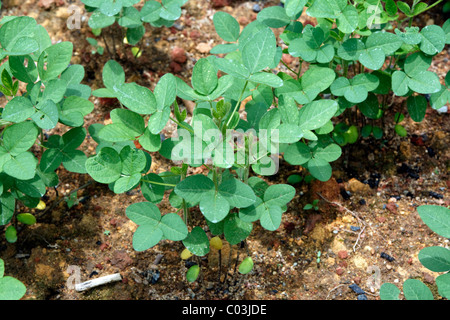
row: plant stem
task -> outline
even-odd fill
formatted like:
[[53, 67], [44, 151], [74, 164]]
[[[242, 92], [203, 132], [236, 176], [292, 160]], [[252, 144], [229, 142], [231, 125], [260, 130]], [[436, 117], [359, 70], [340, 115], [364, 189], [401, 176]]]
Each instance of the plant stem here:
[[177, 185], [172, 184], [162, 183], [149, 180], [141, 179], [142, 182], [150, 183], [152, 184], [166, 186], [170, 187], [174, 187]]
[[184, 129], [189, 131], [190, 133], [194, 134], [194, 131], [191, 129], [185, 126], [177, 120], [170, 116], [170, 119], [176, 123], [178, 125]]
[[238, 101], [226, 124], [227, 129], [231, 121], [234, 116], [235, 112], [239, 110], [243, 95], [246, 89], [248, 84], [248, 79], [245, 83], [244, 87], [241, 93]]

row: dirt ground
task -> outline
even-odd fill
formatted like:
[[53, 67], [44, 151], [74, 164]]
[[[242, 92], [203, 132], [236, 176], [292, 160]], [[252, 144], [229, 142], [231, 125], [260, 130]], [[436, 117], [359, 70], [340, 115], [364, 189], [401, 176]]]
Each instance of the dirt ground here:
[[[343, 156], [333, 164], [333, 178], [327, 182], [302, 183], [295, 185], [297, 192], [283, 217], [281, 227], [275, 232], [267, 232], [256, 223], [245, 250], [227, 246], [222, 250], [223, 266], [221, 282], [218, 281], [218, 251], [202, 259], [201, 281], [190, 284], [184, 278], [190, 263], [180, 259], [183, 244], [166, 241], [144, 252], [135, 252], [132, 247], [132, 236], [137, 226], [125, 216], [126, 206], [144, 199], [139, 189], [117, 196], [104, 185], [93, 183], [77, 192], [78, 204], [69, 209], [65, 200], [46, 212], [31, 210], [39, 218], [36, 225], [19, 229], [17, 243], [9, 244], [0, 236], [0, 255], [5, 261], [6, 273], [21, 280], [28, 288], [24, 299], [53, 300], [226, 300], [357, 300], [357, 294], [348, 287], [355, 283], [364, 290], [369, 300], [378, 300], [379, 284], [390, 281], [400, 287], [407, 278], [420, 279], [427, 284], [438, 299], [434, 273], [423, 267], [418, 260], [418, 253], [422, 248], [435, 245], [449, 246], [449, 241], [434, 234], [419, 218], [416, 208], [425, 204], [450, 205], [449, 114], [429, 109], [423, 122], [415, 123], [407, 117], [405, 126], [409, 134], [404, 139], [394, 135], [393, 114], [405, 106], [400, 99], [389, 111], [385, 121], [385, 136], [383, 140], [364, 139], [345, 147]], [[131, 56], [129, 47], [117, 43], [118, 59], [125, 69], [128, 83], [133, 81], [153, 89], [159, 78], [167, 72], [174, 73], [188, 82], [196, 60], [207, 55], [211, 47], [221, 42], [214, 31], [212, 16], [217, 9], [229, 12], [244, 26], [257, 17], [253, 5], [262, 7], [279, 3], [279, 1], [190, 0], [185, 6], [181, 18], [173, 28], [152, 29], [148, 26], [139, 60]], [[71, 3], [83, 8], [79, 1], [49, 0], [10, 1], [3, 1], [2, 15], [30, 15], [45, 27], [54, 41], [73, 41], [75, 50], [72, 63], [82, 64], [86, 70], [85, 83], [95, 89], [102, 86], [100, 69], [109, 58], [107, 51], [101, 56], [93, 53], [85, 37], [94, 37], [84, 19], [80, 29], [69, 30], [65, 24], [71, 14], [67, 9]], [[60, 183], [56, 190], [49, 190], [44, 199], [49, 208], [62, 196], [90, 182], [87, 175], [70, 174], [61, 168], [58, 172]], [[73, 289], [78, 269], [81, 282], [119, 272], [123, 280], [80, 293]], [[116, 107], [112, 101], [92, 97], [96, 108], [85, 120], [85, 125], [109, 122], [109, 111]], [[241, 260], [247, 253], [247, 249], [256, 266], [250, 274], [243, 276], [234, 272], [237, 254]], [[448, 47], [434, 59], [432, 68], [443, 79], [450, 66]], [[300, 173], [299, 167], [282, 162], [280, 173], [265, 180], [271, 183], [285, 183], [289, 174]], [[414, 23], [421, 26], [432, 23], [442, 24], [444, 20], [437, 9], [420, 17]], [[158, 173], [170, 169], [170, 162], [153, 153], [152, 172]], [[88, 156], [95, 153], [96, 143], [89, 136], [81, 148]], [[174, 62], [173, 52], [176, 47], [184, 49], [187, 58], [185, 62]], [[320, 199], [318, 210], [302, 210], [305, 205], [315, 199]], [[159, 206], [163, 214], [171, 211], [170, 205], [166, 196]], [[201, 221], [201, 214], [197, 209], [191, 211], [192, 221]], [[285, 61], [294, 68], [298, 68], [298, 59]], [[167, 137], [174, 128], [169, 126], [163, 132]], [[62, 125], [50, 133], [64, 132]]]

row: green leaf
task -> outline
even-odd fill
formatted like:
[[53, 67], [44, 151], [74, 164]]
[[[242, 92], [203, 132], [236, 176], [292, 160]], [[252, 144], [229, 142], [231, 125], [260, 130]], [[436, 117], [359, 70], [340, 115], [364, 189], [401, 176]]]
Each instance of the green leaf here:
[[108, 16], [104, 14], [99, 10], [95, 10], [90, 17], [88, 21], [88, 24], [91, 29], [102, 29], [110, 26], [115, 23], [115, 17], [113, 16]]
[[395, 32], [400, 39], [405, 43], [411, 45], [417, 45], [422, 41], [422, 37], [419, 32], [420, 31], [419, 27], [405, 27], [405, 32], [401, 32], [400, 30], [396, 28]]
[[169, 119], [171, 110], [170, 107], [165, 107], [165, 108], [161, 110], [157, 110], [150, 118], [148, 122], [148, 127], [151, 133], [156, 135], [157, 134], [158, 134], [163, 130]]
[[301, 129], [306, 130], [314, 130], [319, 128], [326, 124], [334, 115], [338, 109], [338, 105], [336, 101], [330, 100], [318, 100], [310, 103], [304, 106], [300, 110], [300, 118], [299, 125]]
[[376, 89], [379, 84], [379, 80], [376, 76], [372, 74], [363, 73], [357, 75], [352, 79], [348, 79], [344, 77], [340, 77], [334, 81], [330, 88], [332, 93], [337, 96], [344, 96], [349, 102], [356, 103], [360, 103], [367, 99], [368, 92]]
[[193, 228], [191, 232], [188, 235], [183, 241], [184, 246], [192, 253], [197, 256], [204, 256], [208, 253], [210, 249], [209, 242], [208, 238], [205, 232], [202, 228], [197, 226]]
[[410, 96], [407, 100], [407, 105], [408, 111], [413, 121], [417, 122], [421, 122], [424, 119], [426, 111], [427, 105], [428, 104], [426, 98], [423, 96], [420, 95], [416, 96]]
[[337, 52], [338, 56], [345, 60], [351, 61], [355, 61], [358, 60], [365, 47], [364, 43], [359, 39], [355, 38], [350, 38], [342, 43], [342, 45], [338, 47], [338, 51]]
[[23, 283], [18, 280], [14, 278], [9, 276], [5, 276], [5, 277], [0, 278], [0, 300], [20, 300], [26, 293], [26, 287]]
[[119, 179], [122, 171], [122, 164], [121, 159], [118, 153], [114, 149], [109, 147], [104, 147], [96, 156], [89, 158], [86, 162], [86, 169], [88, 173], [92, 178], [98, 182], [108, 184], [113, 182]]
[[430, 71], [425, 71], [408, 80], [408, 85], [410, 89], [418, 93], [425, 94], [430, 94], [439, 92], [441, 87], [438, 75]]
[[257, 196], [255, 203], [245, 208], [241, 208], [239, 211], [239, 217], [242, 221], [247, 222], [253, 222], [259, 220], [265, 211], [269, 210], [268, 209], [262, 200], [258, 197]]
[[256, 83], [263, 84], [267, 85], [274, 88], [278, 88], [283, 86], [283, 80], [276, 75], [271, 73], [263, 72], [259, 72], [254, 74], [250, 75], [249, 80]]
[[[10, 226], [6, 228], [5, 235], [6, 240], [10, 243], [15, 243], [17, 240], [17, 232], [16, 228], [12, 225], [10, 225]], [[5, 278], [0, 279], [1, 280]]]
[[302, 12], [307, 2], [307, 0], [286, 0], [285, 3], [284, 8], [285, 6], [286, 14], [290, 17], [296, 17], [297, 15], [298, 14]]
[[[12, 20], [5, 22], [2, 26], [0, 30], [0, 43], [3, 48], [7, 51], [12, 51], [23, 41], [27, 41], [32, 40], [35, 34], [37, 28], [37, 24], [34, 18], [26, 16], [17, 17]], [[33, 52], [36, 50], [32, 50], [23, 54], [28, 54]]]
[[358, 12], [355, 7], [349, 5], [344, 8], [342, 12], [337, 18], [337, 26], [339, 30], [340, 31], [347, 34], [352, 33], [357, 28], [358, 24]]
[[69, 66], [72, 56], [73, 48], [73, 44], [70, 42], [60, 42], [49, 47], [42, 52], [39, 58], [38, 63], [38, 70], [41, 80], [49, 80], [54, 79], [60, 75]]
[[447, 274], [439, 275], [436, 279], [436, 284], [438, 288], [438, 293], [443, 297], [447, 299], [449, 299], [450, 295], [450, 273], [445, 273]]
[[313, 158], [317, 158], [330, 162], [337, 160], [341, 155], [342, 154], [342, 150], [340, 146], [336, 144], [330, 144], [323, 148], [318, 148], [314, 153]]
[[431, 230], [435, 232], [441, 236], [446, 238], [450, 238], [450, 209], [441, 206], [433, 205], [422, 205], [417, 208], [418, 214], [419, 212], [420, 217], [423, 221]]
[[141, 115], [129, 110], [123, 109], [113, 109], [110, 114], [112, 122], [115, 124], [119, 123], [125, 125], [129, 130], [133, 132], [135, 136], [140, 136], [144, 132], [145, 128], [145, 122]]
[[276, 40], [275, 36], [270, 28], [266, 27], [257, 31], [257, 32], [250, 41], [245, 42], [245, 44], [242, 48], [242, 59], [243, 63], [248, 71], [252, 74], [262, 70], [268, 67], [273, 63], [274, 57], [276, 53]]
[[[175, 100], [177, 90], [175, 78], [176, 77], [169, 73], [161, 77], [156, 86], [154, 90], [154, 94], [156, 98], [156, 106], [157, 110], [162, 110], [166, 108], [171, 106]], [[141, 113], [143, 112], [138, 112]]]
[[253, 268], [254, 264], [252, 259], [250, 258], [252, 257], [246, 257], [241, 263], [239, 266], [239, 269], [238, 269], [241, 274], [248, 274]]
[[278, 229], [281, 223], [283, 210], [279, 206], [273, 205], [268, 205], [268, 209], [263, 211], [261, 216], [260, 219], [261, 226], [267, 230], [272, 231], [274, 231]]
[[284, 27], [290, 23], [291, 21], [290, 17], [286, 14], [285, 9], [279, 6], [273, 6], [265, 8], [257, 14], [257, 20], [265, 24], [269, 27], [274, 28], [279, 28]]
[[31, 118], [36, 124], [38, 126], [42, 129], [47, 130], [53, 129], [58, 124], [59, 116], [58, 108], [54, 101], [50, 100], [47, 100], [37, 106], [37, 112], [33, 114]]
[[203, 196], [210, 191], [214, 189], [214, 182], [206, 176], [198, 174], [200, 175], [196, 175], [190, 176], [180, 182], [175, 188], [175, 193], [179, 196], [187, 200], [194, 204], [199, 203]]
[[433, 247], [429, 247], [422, 249], [419, 253], [418, 257], [423, 266], [434, 272], [446, 272], [450, 270], [450, 250], [442, 247], [435, 246]]
[[197, 264], [192, 266], [187, 270], [186, 277], [187, 281], [191, 283], [196, 281], [199, 275], [200, 269], [200, 268]]
[[25, 66], [25, 62], [31, 62], [32, 60], [31, 56], [28, 55], [24, 56], [9, 56], [9, 64], [12, 75], [19, 80], [26, 83], [32, 83], [36, 82], [38, 75], [37, 69], [35, 63], [27, 63], [27, 66]]
[[163, 231], [156, 225], [145, 224], [139, 226], [135, 232], [133, 236], [133, 246], [134, 250], [138, 251], [144, 251], [158, 244], [163, 237]]
[[162, 145], [161, 136], [158, 134], [152, 134], [148, 127], [145, 130], [143, 135], [138, 140], [142, 147], [146, 150], [150, 152], [156, 152], [160, 150]]
[[149, 201], [155, 203], [161, 202], [164, 196], [165, 189], [164, 184], [164, 180], [158, 175], [153, 173], [149, 173], [141, 179], [142, 181], [141, 186], [141, 190], [144, 197]]
[[35, 110], [30, 100], [26, 98], [21, 96], [15, 97], [7, 103], [3, 111], [2, 116], [3, 120], [17, 123], [22, 122], [26, 120], [34, 114]]
[[285, 205], [292, 200], [295, 195], [295, 188], [289, 185], [283, 184], [276, 185], [272, 185], [267, 188], [264, 194], [264, 201], [267, 206], [276, 206], [281, 207]]
[[218, 79], [216, 70], [213, 65], [209, 61], [209, 60], [205, 58], [200, 58], [197, 62], [194, 67], [193, 71], [192, 80], [191, 80], [193, 88], [198, 92], [203, 95], [207, 95], [211, 93], [217, 87], [218, 83]]
[[319, 180], [324, 182], [328, 181], [331, 177], [332, 173], [332, 169], [329, 163], [326, 161], [320, 158], [314, 158], [310, 160], [309, 159], [307, 167], [312, 176]]
[[411, 10], [410, 6], [406, 3], [402, 1], [397, 1], [397, 5], [399, 9], [409, 17], [411, 16]]
[[18, 214], [17, 217], [18, 221], [24, 224], [29, 225], [33, 225], [36, 223], [36, 219], [32, 214], [28, 213], [21, 213], [23, 214]]
[[157, 226], [161, 219], [161, 214], [158, 208], [155, 204], [148, 202], [138, 202], [131, 205], [127, 207], [126, 212], [127, 217], [131, 220], [138, 225], [148, 225]]
[[0, 196], [0, 225], [3, 226], [9, 223], [14, 214], [16, 202], [14, 197], [13, 197], [11, 193], [5, 192]]
[[400, 300], [399, 296], [400, 294], [400, 290], [394, 285], [390, 283], [383, 283], [381, 287], [380, 288], [380, 299], [383, 300]]
[[444, 48], [446, 43], [446, 35], [442, 28], [436, 25], [429, 25], [422, 29], [420, 33], [422, 40], [420, 44], [420, 50], [426, 54], [430, 55], [434, 55], [441, 52]]
[[202, 212], [206, 219], [213, 223], [217, 223], [221, 221], [228, 215], [230, 208], [230, 204], [220, 193], [216, 193], [214, 189], [205, 194], [202, 198], [199, 204], [200, 211]]
[[250, 234], [254, 225], [250, 222], [246, 222], [240, 219], [235, 213], [225, 219], [224, 226], [224, 231], [225, 239], [231, 244], [229, 245], [234, 245], [239, 243], [247, 238]]
[[313, 17], [318, 18], [329, 18], [334, 19], [338, 17], [347, 6], [347, 0], [317, 0], [307, 9], [307, 14]]
[[114, 91], [120, 86], [125, 83], [125, 74], [123, 69], [119, 63], [114, 60], [110, 60], [104, 65], [102, 75], [103, 83], [105, 86], [107, 88]]
[[5, 163], [3, 167], [3, 171], [10, 176], [22, 180], [29, 180], [34, 177], [36, 172], [36, 168], [38, 161], [35, 157], [31, 152], [25, 152], [13, 157]]
[[255, 202], [256, 197], [253, 191], [249, 186], [237, 179], [233, 178], [234, 179], [229, 179], [222, 182], [219, 186], [218, 190], [220, 195], [228, 201], [231, 207], [243, 208], [247, 207], [251, 205]]
[[162, 217], [159, 227], [163, 232], [164, 237], [169, 240], [176, 241], [181, 241], [185, 239], [188, 235], [188, 230], [184, 222], [178, 214], [174, 213], [168, 213]]
[[34, 144], [38, 135], [38, 131], [35, 125], [31, 122], [22, 122], [20, 123], [14, 124], [6, 128], [3, 132], [3, 145], [6, 150], [13, 156], [18, 155], [26, 151], [31, 148]]
[[408, 83], [410, 78], [403, 72], [401, 71], [395, 71], [392, 75], [392, 89], [396, 96], [402, 96], [406, 95], [409, 91]]
[[377, 96], [371, 93], [366, 100], [361, 103], [358, 104], [358, 107], [362, 114], [368, 118], [373, 119], [378, 119], [380, 115], [380, 111], [379, 102]]
[[396, 2], [393, 0], [386, 0], [385, 3], [385, 9], [389, 16], [394, 16], [396, 15], [398, 10], [397, 7]]
[[405, 281], [403, 285], [403, 289], [404, 295], [407, 300], [434, 300], [433, 294], [432, 293], [428, 287], [420, 281], [418, 280], [413, 279], [409, 279]]
[[124, 84], [115, 85], [114, 89], [120, 102], [124, 105], [129, 109], [137, 113], [146, 115], [154, 113], [156, 110], [156, 100], [154, 94], [147, 88], [140, 86], [135, 83], [122, 83]]
[[213, 21], [217, 34], [224, 40], [230, 42], [234, 42], [239, 38], [240, 28], [239, 24], [234, 17], [227, 13], [219, 11], [214, 14]]
[[297, 142], [297, 143], [289, 145], [284, 154], [284, 159], [289, 163], [292, 165], [302, 165], [308, 162], [312, 157], [311, 151], [310, 149], [305, 143], [301, 142]]

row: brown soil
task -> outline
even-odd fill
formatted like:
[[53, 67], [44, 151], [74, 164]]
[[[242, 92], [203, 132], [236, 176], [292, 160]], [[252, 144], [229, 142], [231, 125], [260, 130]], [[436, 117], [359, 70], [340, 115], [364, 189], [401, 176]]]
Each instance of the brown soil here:
[[[377, 282], [372, 280], [379, 275], [381, 283], [390, 282], [400, 286], [407, 278], [416, 278], [424, 281], [438, 297], [434, 279], [438, 275], [422, 267], [417, 257], [422, 248], [435, 245], [449, 246], [449, 241], [434, 234], [419, 218], [416, 207], [425, 204], [449, 205], [449, 116], [430, 109], [422, 123], [405, 120], [408, 137], [395, 137], [392, 118], [395, 112], [406, 106], [400, 99], [392, 107], [385, 120], [385, 139], [381, 141], [366, 139], [346, 147], [340, 160], [333, 163], [333, 178], [328, 182], [296, 185], [297, 193], [284, 215], [281, 227], [275, 232], [267, 232], [256, 224], [248, 242], [248, 251], [256, 264], [252, 273], [245, 276], [234, 273], [236, 251], [241, 259], [247, 254], [246, 249], [233, 248], [230, 262], [230, 248], [226, 245], [222, 251], [223, 275], [230, 264], [226, 283], [218, 283], [218, 252], [213, 252], [201, 260], [203, 273], [200, 281], [190, 284], [184, 279], [187, 268], [180, 256], [183, 244], [166, 241], [144, 252], [135, 252], [132, 247], [132, 236], [137, 226], [125, 216], [126, 206], [144, 199], [139, 190], [117, 196], [104, 185], [93, 183], [77, 192], [78, 204], [69, 209], [65, 201], [44, 213], [33, 209], [39, 220], [36, 225], [19, 229], [17, 243], [9, 244], [0, 236], [0, 254], [6, 265], [6, 273], [19, 279], [27, 286], [26, 299], [75, 300], [136, 300], [208, 299], [299, 300], [356, 300], [356, 295], [348, 286], [354, 282], [367, 292], [368, 300], [379, 299]], [[196, 60], [208, 54], [202, 50], [220, 43], [211, 20], [216, 9], [230, 12], [243, 26], [257, 17], [252, 8], [255, 2], [190, 0], [175, 28], [147, 29], [142, 56], [137, 60], [130, 56], [128, 47], [117, 46], [120, 62], [125, 68], [128, 82], [134, 81], [152, 89], [163, 74], [180, 70], [175, 74], [188, 82]], [[73, 41], [75, 49], [73, 61], [86, 67], [85, 83], [95, 89], [102, 86], [100, 69], [109, 58], [107, 51], [103, 56], [93, 54], [85, 38], [93, 36], [85, 21], [80, 30], [69, 30], [65, 25], [69, 15], [67, 1], [11, 1], [3, 1], [2, 15], [30, 15], [48, 30], [54, 41]], [[72, 174], [59, 169], [60, 184], [56, 190], [49, 190], [44, 199], [49, 208], [63, 195], [89, 182], [87, 175]], [[80, 280], [84, 281], [119, 272], [124, 280], [80, 293], [72, 289], [74, 268], [80, 268]], [[109, 111], [116, 107], [108, 101], [91, 98], [96, 106], [94, 112], [86, 117], [85, 128], [94, 123], [107, 123]], [[301, 172], [299, 167], [281, 163], [281, 170], [276, 176], [265, 179], [270, 183], [286, 183], [288, 175]], [[447, 51], [435, 57], [432, 68], [443, 78], [449, 68]], [[152, 172], [158, 173], [169, 169], [171, 164], [157, 154], [153, 154]], [[171, 64], [170, 55], [174, 47], [184, 48], [188, 61], [177, 65]], [[422, 26], [432, 21], [442, 26], [442, 18], [437, 14], [427, 14], [414, 22]], [[89, 137], [81, 148], [88, 155], [94, 154], [96, 144]], [[320, 199], [318, 211], [301, 209], [315, 199]], [[165, 213], [172, 211], [166, 196], [159, 208]], [[191, 211], [193, 221], [202, 221], [198, 210]], [[381, 257], [382, 252], [394, 258], [392, 263]], [[220, 2], [230, 5], [215, 8], [211, 4]], [[293, 68], [298, 68], [298, 59], [289, 62]], [[163, 133], [169, 136], [173, 128], [168, 126]], [[431, 197], [430, 192], [437, 192], [442, 198]], [[65, 132], [62, 126], [51, 133]], [[264, 1], [266, 6], [280, 1]], [[79, 1], [69, 1], [77, 5], [83, 8]], [[346, 191], [351, 191], [351, 196], [346, 198]]]

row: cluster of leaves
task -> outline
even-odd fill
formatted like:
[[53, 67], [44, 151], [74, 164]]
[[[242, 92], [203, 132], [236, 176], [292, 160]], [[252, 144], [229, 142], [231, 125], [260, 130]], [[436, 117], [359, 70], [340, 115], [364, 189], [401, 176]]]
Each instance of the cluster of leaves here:
[[[431, 105], [435, 110], [440, 108], [448, 102], [448, 89], [441, 84], [437, 75], [429, 70], [433, 57], [441, 52], [450, 41], [450, 20], [442, 26], [430, 25], [422, 29], [411, 26], [412, 18], [438, 4], [431, 5], [415, 0], [411, 6], [401, 1], [360, 0], [352, 2], [344, 0], [317, 0], [310, 4], [305, 0], [286, 0], [283, 7], [267, 7], [258, 14], [258, 20], [273, 28], [285, 28], [280, 38], [288, 47], [283, 52], [299, 58], [301, 62], [309, 62], [309, 69], [300, 78], [300, 70], [296, 72], [297, 76], [288, 93], [299, 104], [307, 103], [321, 93], [336, 98], [339, 106], [335, 116], [342, 114], [348, 109], [357, 110], [368, 119], [369, 124], [359, 130], [364, 138], [372, 135], [376, 138], [381, 138], [384, 132], [376, 123], [390, 107], [389, 96], [393, 95], [406, 98], [407, 110], [413, 121], [419, 122], [423, 120], [428, 103], [425, 95], [433, 95]], [[348, 131], [354, 123], [344, 123], [344, 128], [336, 126], [333, 133], [334, 140], [341, 146], [352, 142]], [[296, 20], [306, 4], [306, 14], [317, 19], [317, 26], [308, 25], [304, 26]], [[395, 30], [391, 21], [399, 22], [400, 13], [404, 14], [410, 22], [409, 27], [401, 28], [401, 22]], [[314, 68], [320, 68], [324, 76], [317, 76], [317, 82], [311, 82], [308, 72]], [[404, 133], [404, 128], [397, 122], [396, 131]], [[324, 68], [330, 73], [326, 78]]]
[[[84, 68], [80, 65], [70, 65], [73, 48], [72, 43], [64, 41], [53, 45], [47, 31], [32, 18], [25, 16], [19, 17], [9, 16], [3, 18], [0, 23], [0, 59], [8, 58], [0, 67], [1, 76], [0, 89], [8, 101], [4, 108], [0, 109], [0, 225], [7, 225], [6, 236], [8, 241], [15, 242], [17, 238], [14, 217], [16, 201], [21, 202], [24, 206], [34, 208], [38, 206], [48, 187], [55, 187], [58, 183], [58, 177], [55, 171], [62, 164], [69, 172], [86, 173], [84, 162], [88, 159], [83, 152], [77, 149], [84, 140], [86, 133], [82, 127], [85, 116], [93, 110], [94, 106], [88, 99], [92, 93], [90, 87], [80, 83], [84, 77]], [[48, 137], [47, 132], [56, 127], [58, 123], [73, 128], [62, 136], [54, 135]], [[17, 215], [17, 221], [27, 224], [34, 224], [35, 218], [29, 214]], [[18, 95], [21, 84], [23, 88]], [[40, 150], [40, 156], [35, 156]]]
[[5, 270], [4, 265], [4, 261], [0, 258], [0, 300], [19, 300], [24, 296], [26, 292], [26, 288], [24, 284], [18, 280], [10, 276], [5, 276], [4, 274]]
[[[435, 279], [439, 295], [446, 299], [450, 299], [450, 249], [440, 246], [434, 246], [422, 249], [419, 253], [418, 257], [423, 266], [431, 271], [436, 272], [443, 273]], [[432, 231], [445, 238], [450, 238], [450, 209], [441, 206], [431, 205], [424, 205], [416, 208], [422, 220]], [[422, 282], [416, 279], [407, 279], [403, 285], [403, 291], [404, 297], [408, 300], [433, 300], [434, 298], [430, 289]], [[395, 285], [388, 283], [384, 283], [380, 289], [380, 298], [383, 300], [399, 300], [400, 291]]]
[[[160, 2], [152, 0], [145, 2], [140, 11], [133, 6], [139, 3], [139, 0], [119, 0], [121, 1], [110, 0], [106, 1], [102, 0], [82, 0], [88, 12], [92, 12], [87, 24], [92, 28], [94, 35], [100, 35], [103, 29], [117, 24], [123, 31], [121, 42], [125, 40], [129, 45], [136, 46], [141, 40], [145, 33], [145, 27], [144, 23], [149, 23], [152, 27], [172, 26], [177, 19], [181, 16], [181, 8], [188, 0], [163, 0]], [[103, 48], [99, 46], [96, 40], [92, 38], [88, 38], [89, 43], [94, 47], [96, 52], [103, 54]], [[138, 55], [139, 48], [135, 47], [132, 50], [135, 55]]]

